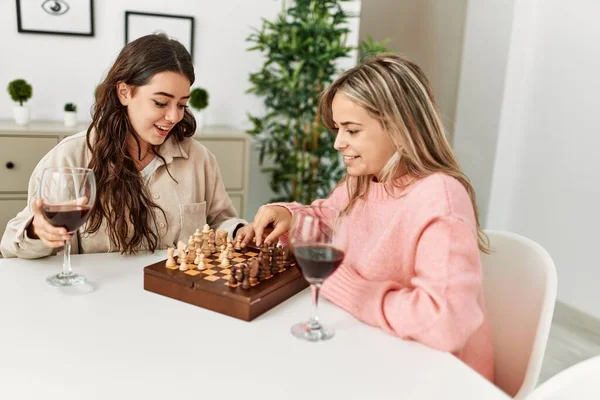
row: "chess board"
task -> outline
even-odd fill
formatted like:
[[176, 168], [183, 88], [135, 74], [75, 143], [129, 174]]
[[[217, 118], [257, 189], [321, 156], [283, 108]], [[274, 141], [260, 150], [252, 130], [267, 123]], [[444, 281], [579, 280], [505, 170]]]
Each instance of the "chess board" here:
[[233, 267], [241, 263], [247, 263], [250, 259], [259, 255], [259, 249], [252, 247], [248, 247], [239, 251], [235, 251], [228, 267], [220, 266], [219, 252], [204, 258], [206, 269], [202, 271], [195, 269], [184, 271], [179, 271], [179, 265], [171, 267], [166, 267], [166, 260], [144, 267], [144, 289], [162, 295], [246, 321], [250, 321], [309, 286], [294, 263], [288, 265], [280, 272], [245, 289], [241, 288], [241, 283], [229, 284]]

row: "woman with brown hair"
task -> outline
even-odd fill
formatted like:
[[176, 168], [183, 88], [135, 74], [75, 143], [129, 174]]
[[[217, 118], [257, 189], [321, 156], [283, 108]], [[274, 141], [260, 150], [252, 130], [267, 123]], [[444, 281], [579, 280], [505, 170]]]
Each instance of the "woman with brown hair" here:
[[[345, 214], [341, 234], [345, 253], [343, 264], [323, 283], [321, 294], [362, 321], [404, 339], [417, 341], [439, 350], [452, 353], [488, 379], [493, 381], [493, 353], [491, 335], [483, 298], [480, 251], [488, 252], [487, 238], [480, 227], [473, 188], [459, 167], [448, 142], [431, 88], [422, 70], [413, 63], [397, 55], [385, 54], [368, 60], [341, 75], [321, 96], [320, 111], [325, 126], [336, 134], [335, 146], [346, 164], [347, 174], [327, 199], [317, 200], [316, 205], [336, 208]], [[262, 242], [275, 243], [278, 239], [285, 245], [296, 203], [261, 206], [253, 223], [238, 230], [244, 245], [254, 238], [259, 246]], [[266, 227], [273, 230], [265, 236]]]
[[148, 35], [125, 45], [104, 80], [97, 89], [92, 122], [88, 130], [64, 139], [39, 162], [30, 179], [28, 194], [28, 206], [7, 224], [0, 249], [4, 257], [38, 258], [53, 254], [69, 237], [65, 229], [53, 227], [43, 216], [41, 199], [35, 199], [43, 170], [48, 166], [85, 167], [94, 170], [97, 198], [87, 223], [73, 237], [73, 252], [85, 253], [118, 251], [127, 254], [145, 250], [153, 251], [175, 245], [180, 240], [187, 241], [194, 231], [207, 223], [214, 229], [227, 230], [232, 238], [237, 228], [247, 222], [236, 218], [236, 212], [225, 190], [215, 157], [201, 144], [193, 138], [197, 125], [186, 105], [195, 77], [190, 54], [180, 43], [163, 35]]

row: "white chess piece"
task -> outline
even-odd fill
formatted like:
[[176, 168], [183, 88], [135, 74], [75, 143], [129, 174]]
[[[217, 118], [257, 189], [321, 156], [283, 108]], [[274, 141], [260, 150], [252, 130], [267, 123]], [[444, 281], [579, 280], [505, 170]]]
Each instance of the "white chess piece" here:
[[188, 268], [185, 255], [183, 257], [180, 265], [179, 270], [183, 271], [187, 271], [188, 269]]
[[220, 265], [223, 267], [227, 267], [230, 266], [230, 262], [229, 258], [224, 255], [222, 258]]
[[233, 245], [231, 241], [227, 244], [227, 258], [231, 259], [229, 260], [233, 259]]
[[168, 259], [166, 263], [166, 266], [169, 267], [174, 267], [176, 264], [176, 262], [174, 258], [174, 253], [175, 249], [170, 247], [168, 249]]
[[204, 261], [204, 257], [205, 257], [203, 253], [200, 253], [198, 256], [198, 269], [201, 271], [206, 269], [206, 266]]

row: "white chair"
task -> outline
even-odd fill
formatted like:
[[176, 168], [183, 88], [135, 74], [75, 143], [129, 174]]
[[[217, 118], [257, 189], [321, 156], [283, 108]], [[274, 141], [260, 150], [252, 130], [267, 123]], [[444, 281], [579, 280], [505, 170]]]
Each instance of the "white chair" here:
[[523, 399], [533, 391], [538, 379], [544, 355], [554, 310], [557, 287], [557, 279], [555, 266], [547, 251], [534, 241], [514, 233], [487, 230], [492, 253], [488, 255], [482, 253], [484, 296], [492, 332], [494, 351], [495, 384], [506, 393], [516, 399]]
[[600, 382], [599, 378], [600, 370], [600, 356], [595, 356], [572, 366], [562, 371], [540, 385], [526, 400], [575, 400], [600, 399]]

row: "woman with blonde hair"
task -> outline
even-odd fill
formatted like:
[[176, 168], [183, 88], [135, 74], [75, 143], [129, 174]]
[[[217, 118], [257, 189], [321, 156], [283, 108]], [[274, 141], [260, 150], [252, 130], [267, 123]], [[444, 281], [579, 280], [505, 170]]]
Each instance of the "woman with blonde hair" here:
[[[473, 188], [460, 169], [447, 140], [431, 88], [425, 75], [417, 65], [398, 55], [383, 54], [366, 61], [341, 75], [321, 96], [320, 113], [325, 126], [337, 134], [334, 146], [343, 157], [348, 172], [328, 198], [314, 202], [344, 211], [349, 232], [345, 234], [348, 241], [344, 263], [322, 285], [322, 295], [362, 321], [405, 339], [417, 341], [436, 349], [452, 353], [489, 380], [493, 380], [493, 353], [490, 330], [483, 299], [480, 251], [488, 251], [486, 239], [480, 227]], [[278, 239], [285, 242], [296, 203], [277, 203], [261, 207], [252, 224], [240, 229], [244, 244], [251, 241], [273, 243]], [[263, 240], [267, 227], [273, 229]]]

